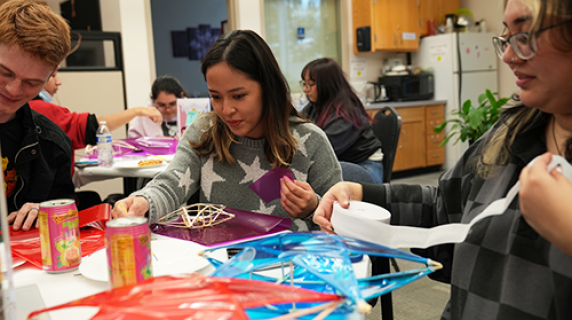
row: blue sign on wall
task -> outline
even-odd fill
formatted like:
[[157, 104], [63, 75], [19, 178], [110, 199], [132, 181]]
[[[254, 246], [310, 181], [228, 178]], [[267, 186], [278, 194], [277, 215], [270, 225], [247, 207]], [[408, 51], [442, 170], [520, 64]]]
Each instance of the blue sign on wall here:
[[298, 27], [297, 30], [297, 38], [300, 39], [304, 39], [305, 37], [305, 28], [301, 27]]

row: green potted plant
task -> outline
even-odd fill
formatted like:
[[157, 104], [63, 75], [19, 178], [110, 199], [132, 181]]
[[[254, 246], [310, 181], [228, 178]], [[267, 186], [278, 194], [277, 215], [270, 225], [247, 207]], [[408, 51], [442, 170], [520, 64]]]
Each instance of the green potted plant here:
[[468, 139], [470, 144], [475, 141], [494, 125], [495, 122], [498, 121], [502, 106], [510, 100], [509, 98], [501, 98], [497, 100], [494, 96], [498, 93], [493, 93], [487, 89], [485, 93], [481, 94], [478, 99], [479, 105], [475, 107], [472, 103], [470, 99], [464, 102], [461, 110], [453, 110], [450, 115], [455, 116], [432, 129], [436, 133], [441, 133], [449, 123], [452, 125], [444, 139], [440, 144], [441, 147], [448, 143], [454, 136], [458, 136], [453, 145], [457, 144], [460, 139], [463, 143]]

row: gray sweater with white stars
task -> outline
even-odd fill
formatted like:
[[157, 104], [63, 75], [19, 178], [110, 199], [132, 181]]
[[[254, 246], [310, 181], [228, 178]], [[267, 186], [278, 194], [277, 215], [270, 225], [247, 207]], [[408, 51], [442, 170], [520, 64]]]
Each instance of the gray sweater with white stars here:
[[[219, 162], [214, 156], [199, 156], [190, 145], [189, 141], [197, 142], [201, 133], [209, 124], [209, 117], [203, 115], [196, 119], [186, 130], [178, 145], [176, 154], [166, 170], [158, 175], [144, 188], [130, 195], [133, 196], [144, 196], [149, 202], [149, 224], [156, 223], [159, 218], [180, 207], [200, 188], [200, 201], [204, 203], [222, 204], [231, 208], [291, 218], [293, 222], [291, 231], [303, 231], [312, 229], [312, 215], [304, 219], [293, 219], [283, 208], [279, 199], [266, 203], [248, 187], [273, 168], [264, 154], [265, 139], [255, 140], [244, 137], [236, 137], [237, 143], [231, 143], [230, 152], [235, 159], [235, 163]], [[289, 168], [295, 179], [309, 183], [317, 195], [322, 196], [331, 186], [342, 180], [341, 169], [334, 152], [324, 132], [311, 123], [290, 123], [290, 130], [298, 142], [298, 150]]]

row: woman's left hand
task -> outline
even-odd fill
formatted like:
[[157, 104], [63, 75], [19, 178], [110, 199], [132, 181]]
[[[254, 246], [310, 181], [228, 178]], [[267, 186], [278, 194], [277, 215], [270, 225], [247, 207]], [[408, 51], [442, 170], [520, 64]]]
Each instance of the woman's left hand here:
[[520, 206], [523, 216], [529, 225], [536, 231], [559, 249], [570, 257], [572, 257], [572, 201], [569, 196], [572, 195], [572, 183], [557, 170], [553, 170], [549, 173], [547, 168], [552, 158], [552, 154], [546, 153], [539, 158], [532, 166], [524, 168], [521, 173], [519, 178], [521, 185], [519, 195]]
[[293, 181], [285, 177], [281, 179], [281, 204], [288, 214], [294, 218], [305, 218], [317, 208], [318, 204], [318, 198], [316, 194], [308, 183], [297, 180]]

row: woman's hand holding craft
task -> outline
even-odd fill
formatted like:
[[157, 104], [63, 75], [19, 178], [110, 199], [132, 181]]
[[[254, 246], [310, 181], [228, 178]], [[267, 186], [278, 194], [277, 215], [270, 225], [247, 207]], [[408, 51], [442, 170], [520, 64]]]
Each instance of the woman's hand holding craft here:
[[333, 210], [333, 205], [337, 200], [343, 208], [349, 208], [349, 200], [357, 200], [361, 201], [362, 197], [362, 187], [359, 183], [343, 182], [339, 182], [328, 190], [328, 191], [322, 198], [319, 205], [314, 214], [313, 221], [315, 224], [319, 225], [322, 231], [333, 234], [333, 226], [331, 222], [331, 218]]
[[149, 209], [149, 203], [145, 198], [140, 196], [134, 197], [128, 197], [116, 202], [113, 209], [111, 213], [113, 218], [126, 217], [130, 217], [145, 216], [145, 214]]
[[[39, 203], [26, 203], [17, 211], [12, 212], [7, 216], [8, 223], [13, 223], [13, 230], [19, 230], [21, 227], [23, 231], [27, 231], [31, 229], [34, 223], [34, 221], [37, 217], [39, 213]], [[34, 227], [38, 228], [39, 225], [37, 220]]]
[[287, 178], [281, 178], [281, 204], [287, 213], [294, 218], [304, 218], [314, 211], [318, 204], [318, 200], [317, 196], [310, 185], [308, 183], [297, 180], [293, 181]]

